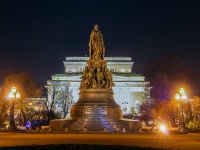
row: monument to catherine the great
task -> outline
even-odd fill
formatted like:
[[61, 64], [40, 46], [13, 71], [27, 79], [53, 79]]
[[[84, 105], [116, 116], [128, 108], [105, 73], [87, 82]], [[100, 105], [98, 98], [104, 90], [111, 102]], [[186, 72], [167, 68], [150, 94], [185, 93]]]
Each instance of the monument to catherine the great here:
[[122, 111], [119, 105], [115, 101], [113, 97], [113, 92], [112, 88], [114, 85], [112, 78], [112, 73], [108, 70], [107, 66], [107, 62], [104, 58], [105, 54], [105, 48], [103, 38], [103, 36], [100, 31], [98, 25], [94, 25], [94, 29], [90, 35], [89, 48], [89, 60], [87, 60], [87, 65], [84, 70], [81, 79], [79, 98], [77, 102], [73, 105], [71, 110], [69, 119], [63, 119], [51, 120], [50, 125], [52, 131], [78, 132], [88, 133], [93, 132], [136, 132], [140, 130], [142, 125], [140, 121], [131, 120], [122, 118]]

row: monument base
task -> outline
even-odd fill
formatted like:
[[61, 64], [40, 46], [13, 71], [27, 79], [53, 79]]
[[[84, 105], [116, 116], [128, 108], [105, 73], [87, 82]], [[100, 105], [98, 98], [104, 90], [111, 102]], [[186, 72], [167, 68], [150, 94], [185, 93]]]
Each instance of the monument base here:
[[81, 90], [79, 94], [79, 99], [76, 104], [74, 104], [70, 112], [70, 119], [63, 119], [51, 120], [50, 123], [51, 131], [74, 133], [90, 133], [111, 132], [116, 133], [133, 132], [137, 132], [141, 129], [142, 125], [142, 123], [143, 122], [129, 119], [122, 119], [122, 112], [119, 105], [114, 101], [112, 89], [84, 89], [86, 90]]
[[96, 119], [92, 118], [94, 119], [80, 119], [76, 120], [68, 119], [63, 119], [51, 120], [50, 125], [52, 133], [53, 132], [57, 132], [74, 133], [116, 133], [130, 133], [139, 132], [142, 126], [142, 125], [141, 121], [139, 121], [128, 119], [115, 120], [107, 119]]

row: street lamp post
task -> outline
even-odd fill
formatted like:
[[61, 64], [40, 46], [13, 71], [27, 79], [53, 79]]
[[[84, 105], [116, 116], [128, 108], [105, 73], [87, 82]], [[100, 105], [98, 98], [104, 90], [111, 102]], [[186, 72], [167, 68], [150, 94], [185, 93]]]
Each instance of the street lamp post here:
[[183, 100], [186, 100], [187, 98], [187, 97], [183, 88], [181, 88], [179, 92], [180, 93], [177, 93], [175, 97], [176, 99], [181, 101], [181, 113], [182, 121], [181, 126], [183, 132], [185, 129], [184, 113], [183, 108]]
[[12, 89], [10, 93], [9, 92], [10, 106], [10, 131], [14, 131], [15, 129], [14, 112], [14, 108], [15, 100], [19, 98], [20, 97], [20, 93], [16, 91], [16, 88], [14, 87], [12, 87]]

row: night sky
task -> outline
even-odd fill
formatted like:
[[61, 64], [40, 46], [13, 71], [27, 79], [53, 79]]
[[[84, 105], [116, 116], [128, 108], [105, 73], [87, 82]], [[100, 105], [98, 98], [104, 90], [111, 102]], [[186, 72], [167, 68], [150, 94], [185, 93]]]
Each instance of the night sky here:
[[187, 62], [190, 62], [200, 68], [200, 2], [196, 1], [154, 0], [123, 0], [123, 1], [109, 0], [94, 1], [80, 0], [0, 0], [0, 70], [7, 69], [24, 70], [30, 73], [35, 77], [37, 82], [42, 85], [46, 84], [47, 79], [51, 79], [51, 75], [58, 73], [63, 73], [64, 69], [63, 62], [67, 56], [83, 56], [88, 55], [88, 50], [89, 36], [95, 24], [99, 24], [100, 30], [104, 37], [106, 52], [106, 56], [128, 56], [132, 57], [134, 64], [133, 72], [139, 73], [147, 63], [162, 56], [166, 53], [173, 53], [179, 56]]

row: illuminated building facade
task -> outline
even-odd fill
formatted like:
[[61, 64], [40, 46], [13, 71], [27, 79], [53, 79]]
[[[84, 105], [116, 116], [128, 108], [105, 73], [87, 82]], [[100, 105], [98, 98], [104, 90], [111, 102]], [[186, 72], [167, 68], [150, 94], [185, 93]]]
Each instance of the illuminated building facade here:
[[[107, 62], [107, 66], [109, 70], [113, 73], [113, 81], [115, 85], [113, 88], [114, 96], [115, 101], [120, 105], [123, 111], [123, 114], [127, 114], [132, 112], [132, 110], [138, 111], [137, 107], [142, 101], [150, 99], [149, 98], [150, 92], [149, 82], [145, 81], [145, 77], [138, 74], [132, 72], [133, 63], [131, 57], [104, 57], [104, 58]], [[83, 72], [86, 65], [86, 61], [90, 58], [86, 57], [66, 57], [66, 60], [62, 63], [64, 63], [64, 70], [65, 68], [64, 74], [58, 74], [52, 75], [52, 79], [47, 81], [47, 87], [51, 87], [53, 81], [54, 83], [59, 83], [63, 85], [69, 85], [70, 89], [72, 89], [73, 93], [74, 100], [75, 102], [78, 100], [79, 96], [79, 89], [82, 73]], [[47, 99], [51, 99], [51, 95], [49, 94]]]

